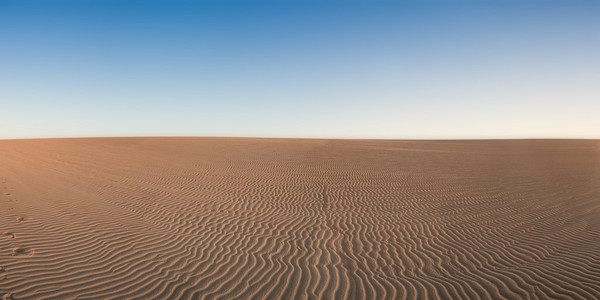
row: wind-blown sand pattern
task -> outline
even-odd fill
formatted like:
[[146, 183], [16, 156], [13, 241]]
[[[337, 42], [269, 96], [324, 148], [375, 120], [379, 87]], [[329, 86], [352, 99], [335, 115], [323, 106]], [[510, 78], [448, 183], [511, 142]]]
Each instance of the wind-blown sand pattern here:
[[317, 140], [218, 138], [101, 138], [91, 139], [0, 140], [0, 295], [11, 294], [16, 299], [401, 299], [406, 298], [501, 299], [545, 298], [552, 299], [600, 299], [600, 141], [584, 140], [415, 141]]

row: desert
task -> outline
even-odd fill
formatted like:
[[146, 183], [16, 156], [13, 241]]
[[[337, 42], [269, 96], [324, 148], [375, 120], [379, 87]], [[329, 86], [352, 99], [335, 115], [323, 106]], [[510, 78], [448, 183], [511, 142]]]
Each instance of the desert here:
[[185, 137], [135, 137], [0, 140], [0, 295], [16, 299], [523, 299], [600, 299], [600, 140], [537, 139], [523, 140], [366, 140]]

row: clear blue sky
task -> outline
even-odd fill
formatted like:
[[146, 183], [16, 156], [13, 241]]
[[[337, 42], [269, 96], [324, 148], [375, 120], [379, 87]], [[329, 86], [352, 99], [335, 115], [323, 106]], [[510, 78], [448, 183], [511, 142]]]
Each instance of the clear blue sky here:
[[231, 1], [0, 1], [0, 138], [91, 136], [147, 136], [162, 135], [369, 138], [472, 138], [547, 137], [600, 138], [600, 1], [559, 0], [447, 1]]

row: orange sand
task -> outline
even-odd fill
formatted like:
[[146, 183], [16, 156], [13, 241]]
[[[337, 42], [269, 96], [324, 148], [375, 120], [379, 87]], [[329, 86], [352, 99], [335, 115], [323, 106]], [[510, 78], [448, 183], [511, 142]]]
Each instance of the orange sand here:
[[16, 299], [302, 299], [505, 298], [600, 299], [600, 141], [584, 140], [411, 141], [266, 139], [226, 138], [101, 138], [89, 139], [0, 140], [0, 296], [9, 293]]

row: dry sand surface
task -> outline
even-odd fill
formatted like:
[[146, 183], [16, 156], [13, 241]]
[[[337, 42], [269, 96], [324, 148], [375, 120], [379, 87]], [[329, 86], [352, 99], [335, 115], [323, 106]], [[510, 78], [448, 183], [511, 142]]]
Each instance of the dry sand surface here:
[[409, 141], [214, 138], [100, 138], [90, 139], [0, 140], [0, 296], [10, 293], [16, 299], [408, 299], [542, 298], [561, 299], [600, 299], [600, 141], [587, 140]]

